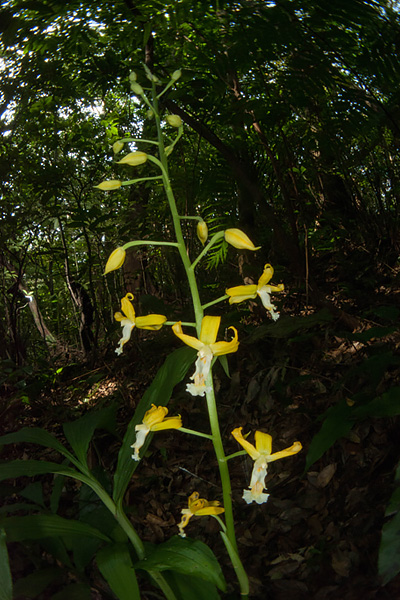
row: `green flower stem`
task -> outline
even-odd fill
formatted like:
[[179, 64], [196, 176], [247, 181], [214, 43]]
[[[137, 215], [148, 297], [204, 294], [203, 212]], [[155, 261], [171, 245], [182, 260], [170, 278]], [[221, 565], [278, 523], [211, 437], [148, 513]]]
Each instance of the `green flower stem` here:
[[230, 297], [228, 295], [224, 295], [215, 300], [212, 301], [204, 305], [202, 305], [203, 310], [213, 305], [223, 301]]
[[[136, 531], [127, 517], [122, 508], [116, 505], [112, 499], [97, 481], [91, 476], [92, 481], [90, 486], [113, 515], [127, 536], [134, 548], [139, 560], [145, 559], [145, 551], [144, 546]], [[167, 600], [177, 600], [174, 593], [160, 572], [156, 571], [149, 571], [149, 573], [152, 578], [158, 585], [164, 594]]]
[[199, 261], [204, 257], [202, 256], [206, 255], [210, 248], [219, 240], [224, 237], [224, 231], [216, 233], [211, 239], [210, 242], [206, 245], [202, 251], [190, 266], [190, 268], [193, 272]]
[[191, 265], [187, 252], [175, 199], [171, 185], [169, 174], [167, 156], [165, 150], [158, 105], [158, 101], [155, 84], [153, 81], [153, 106], [155, 114], [155, 120], [157, 128], [159, 152], [160, 160], [150, 156], [149, 159], [160, 167], [162, 174], [164, 187], [170, 208], [180, 256], [186, 272], [191, 293], [195, 316], [197, 334], [200, 335], [201, 323], [204, 314], [202, 307], [194, 271], [190, 269]]
[[206, 394], [208, 410], [214, 448], [217, 459], [223, 491], [223, 504], [225, 511], [225, 517], [227, 534], [237, 553], [237, 549], [234, 525], [231, 493], [231, 485], [228, 467], [222, 442], [214, 390], [212, 374], [211, 369], [206, 381], [206, 386], [209, 390]]
[[241, 597], [243, 600], [247, 600], [249, 592], [249, 581], [246, 573], [241, 562], [236, 550], [232, 545], [231, 542], [225, 532], [221, 531], [220, 534], [223, 540], [235, 571], [238, 580], [240, 585]]
[[[192, 327], [196, 327], [196, 324], [192, 322], [181, 322], [181, 325], [184, 326]], [[175, 324], [177, 322], [175, 321], [167, 321], [163, 324], [171, 326]]]
[[202, 433], [195, 430], [188, 429], [183, 427], [182, 427], [177, 430], [179, 431], [193, 435], [201, 437], [210, 439], [211, 441], [213, 438], [213, 436], [209, 434]]
[[125, 250], [131, 247], [142, 245], [166, 246], [179, 247], [179, 244], [175, 242], [156, 241], [148, 240], [137, 240], [126, 243], [121, 247]]
[[145, 177], [129, 180], [122, 182], [121, 186], [126, 186], [130, 185], [144, 181], [150, 181], [155, 180], [162, 179], [162, 176], [155, 176], [151, 177]]
[[227, 456], [226, 457], [226, 461], [228, 461], [233, 458], [240, 456], [246, 455], [248, 453], [244, 450], [233, 453]]
[[147, 143], [155, 145], [158, 145], [158, 142], [154, 140], [150, 140], [142, 138], [124, 138], [120, 140], [118, 140], [125, 143], [130, 142], [136, 142]]

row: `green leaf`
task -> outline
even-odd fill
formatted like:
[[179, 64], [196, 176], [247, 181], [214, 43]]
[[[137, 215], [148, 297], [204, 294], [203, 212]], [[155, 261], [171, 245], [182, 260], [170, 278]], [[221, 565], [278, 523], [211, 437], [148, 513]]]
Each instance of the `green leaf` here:
[[366, 404], [353, 409], [352, 416], [355, 418], [360, 419], [372, 416], [373, 417], [378, 417], [395, 416], [400, 414], [400, 387], [397, 386], [392, 388], [381, 396], [376, 398], [375, 398]]
[[99, 551], [96, 556], [96, 560], [100, 571], [112, 590], [120, 600], [140, 600], [140, 593], [135, 573], [127, 544], [116, 543], [118, 544], [108, 545]]
[[[196, 356], [196, 351], [188, 347], [184, 347], [176, 350], [169, 355], [158, 371], [152, 383], [143, 396], [136, 408], [134, 416], [128, 426], [118, 457], [118, 463], [114, 478], [114, 487], [113, 496], [116, 503], [120, 503], [133, 474], [139, 463], [132, 460], [131, 456], [132, 452], [131, 445], [134, 441], [136, 436], [135, 431], [135, 426], [141, 422], [146, 411], [150, 409], [152, 403], [158, 406], [167, 406], [174, 388], [186, 375]], [[150, 434], [141, 452], [144, 452], [151, 438]]]
[[10, 568], [9, 564], [8, 553], [6, 543], [6, 533], [4, 529], [0, 529], [0, 583], [1, 581], [0, 590], [0, 600], [12, 600], [13, 595], [12, 590], [12, 581]]
[[75, 457], [53, 436], [46, 431], [40, 428], [24, 428], [19, 431], [5, 435], [0, 437], [0, 445], [6, 444], [23, 442], [28, 443], [33, 443], [56, 450], [62, 454], [72, 462], [76, 463]]
[[135, 567], [149, 571], [160, 571], [169, 570], [188, 575], [194, 576], [214, 584], [222, 591], [226, 591], [226, 583], [221, 569], [215, 556], [209, 547], [201, 541], [175, 536], [166, 542], [159, 545], [154, 548], [145, 559], [136, 563]]
[[339, 438], [345, 436], [351, 429], [354, 423], [349, 419], [353, 409], [344, 400], [332, 407], [326, 412], [326, 417], [319, 432], [314, 436], [310, 444], [306, 459], [305, 471], [323, 455]]
[[383, 580], [384, 586], [400, 572], [400, 511], [394, 517], [384, 524], [382, 531], [381, 541], [379, 550], [378, 567], [378, 571]]
[[31, 599], [35, 598], [40, 594], [54, 581], [61, 581], [66, 572], [62, 569], [58, 567], [48, 567], [50, 568], [41, 569], [34, 572], [23, 578], [21, 578], [14, 584], [14, 595], [16, 598], [21, 597], [25, 597]]
[[51, 600], [71, 600], [73, 597], [73, 600], [91, 600], [92, 596], [91, 589], [89, 585], [82, 583], [75, 583], [69, 585], [65, 587], [59, 592], [55, 594], [51, 597]]
[[98, 411], [93, 411], [88, 413], [76, 421], [63, 424], [64, 433], [68, 441], [82, 464], [87, 465], [87, 450], [95, 429], [100, 428], [115, 431], [115, 418], [116, 406], [110, 406]]
[[40, 514], [20, 517], [10, 517], [1, 519], [7, 538], [11, 542], [38, 539], [55, 536], [68, 536], [73, 535], [94, 537], [108, 542], [110, 539], [97, 529], [89, 525], [72, 519], [68, 519], [55, 515], [45, 515]]
[[84, 475], [73, 469], [60, 464], [46, 461], [30, 460], [14, 460], [0, 463], [0, 481], [9, 478], [15, 478], [21, 476], [33, 476], [48, 473], [54, 473], [64, 475], [78, 480], [91, 485], [93, 482], [89, 476]]
[[281, 317], [277, 322], [261, 325], [254, 330], [244, 341], [244, 343], [251, 343], [266, 338], [284, 338], [289, 337], [298, 331], [312, 328], [319, 325], [325, 325], [334, 318], [328, 309], [322, 309], [320, 312], [303, 317]]
[[198, 577], [170, 571], [164, 571], [163, 576], [172, 589], [177, 599], [178, 600], [220, 600], [220, 596], [215, 585], [212, 583]]

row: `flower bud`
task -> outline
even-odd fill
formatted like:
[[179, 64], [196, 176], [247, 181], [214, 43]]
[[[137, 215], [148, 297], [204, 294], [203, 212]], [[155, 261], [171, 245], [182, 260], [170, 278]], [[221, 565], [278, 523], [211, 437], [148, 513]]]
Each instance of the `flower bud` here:
[[204, 220], [202, 220], [198, 222], [197, 227], [197, 234], [198, 238], [204, 247], [208, 237], [208, 229], [207, 225]]
[[181, 76], [182, 75], [182, 71], [178, 69], [179, 70], [176, 70], [172, 73], [171, 78], [173, 81], [177, 81]]
[[142, 152], [132, 152], [123, 157], [119, 162], [118, 160], [117, 164], [127, 164], [132, 166], [136, 166], [145, 163], [147, 160], [148, 156], [146, 153]]
[[130, 88], [131, 86], [131, 90], [137, 95], [140, 96], [144, 94], [144, 91], [141, 85], [135, 82], [132, 82]]
[[182, 119], [177, 115], [173, 115], [167, 115], [166, 118], [167, 123], [171, 126], [177, 128], [182, 126]]
[[245, 233], [238, 229], [232, 228], [233, 229], [228, 229], [224, 231], [225, 240], [231, 245], [238, 249], [245, 249], [255, 251], [261, 248], [261, 246], [255, 247], [254, 245]]
[[155, 115], [153, 109], [151, 109], [149, 108], [146, 112], [146, 117], [149, 119], [153, 119]]
[[116, 141], [112, 146], [112, 147], [114, 154], [116, 154], [118, 153], [122, 150], [124, 146], [124, 142], [120, 141]]
[[105, 274], [118, 269], [122, 266], [125, 260], [126, 255], [126, 251], [121, 247], [117, 247], [111, 254], [107, 261], [104, 273]]
[[95, 186], [94, 187], [103, 191], [109, 191], [117, 189], [121, 187], [122, 183], [120, 180], [106, 180]]
[[129, 79], [131, 82], [132, 83], [136, 82], [137, 78], [137, 76], [136, 72], [132, 71], [129, 76]]

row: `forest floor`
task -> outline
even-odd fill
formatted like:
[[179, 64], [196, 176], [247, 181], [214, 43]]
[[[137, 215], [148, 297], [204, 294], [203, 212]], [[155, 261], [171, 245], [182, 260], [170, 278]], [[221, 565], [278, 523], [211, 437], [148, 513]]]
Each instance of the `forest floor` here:
[[[252, 465], [251, 458], [244, 455], [230, 461], [234, 507], [240, 556], [249, 575], [253, 600], [359, 600], [400, 598], [400, 576], [383, 586], [377, 570], [379, 544], [387, 505], [394, 488], [394, 478], [399, 456], [400, 423], [398, 417], [369, 417], [355, 421], [349, 433], [337, 440], [305, 473], [305, 461], [312, 439], [320, 429], [327, 409], [342, 402], [350, 404], [382, 395], [400, 382], [400, 334], [396, 325], [399, 313], [396, 303], [396, 277], [369, 288], [368, 293], [359, 292], [357, 301], [348, 299], [342, 289], [331, 291], [331, 301], [359, 320], [351, 332], [338, 315], [303, 305], [305, 300], [293, 292], [283, 300], [281, 320], [272, 325], [256, 304], [250, 306], [252, 312], [242, 313], [239, 351], [229, 357], [230, 379], [218, 364], [214, 372], [222, 433], [227, 454], [241, 449], [229, 433], [240, 425], [252, 438], [256, 429], [272, 434], [274, 452], [300, 441], [304, 449], [299, 454], [271, 464], [267, 479], [268, 503], [246, 505], [241, 494], [249, 482]], [[12, 401], [3, 417], [3, 433], [25, 426], [40, 426], [59, 436], [62, 422], [72, 420], [89, 410], [115, 401], [118, 405], [118, 426], [121, 437], [138, 403], [169, 350], [170, 336], [164, 333], [158, 339], [146, 332], [127, 345], [121, 358], [108, 357], [98, 369], [88, 370], [78, 365], [63, 374], [31, 403]], [[210, 500], [222, 498], [219, 476], [210, 441], [169, 430], [156, 434], [129, 486], [126, 498], [130, 518], [144, 541], [159, 543], [177, 534], [181, 508], [187, 506], [187, 498], [194, 490]], [[218, 557], [229, 583], [228, 598], [235, 598], [236, 582], [219, 535], [216, 519], [194, 517], [186, 528], [188, 536], [205, 541]], [[177, 387], [169, 404], [170, 415], [181, 414], [185, 427], [209, 431], [204, 401], [186, 394], [184, 382]], [[113, 471], [120, 441], [103, 431], [90, 451], [91, 463]], [[27, 444], [3, 448], [1, 459], [28, 457], [48, 460], [48, 451]], [[14, 579], [26, 575], [30, 568], [27, 559], [12, 549]], [[111, 598], [92, 574], [93, 599]], [[66, 486], [65, 513], [69, 514], [68, 496], [73, 503], [74, 483]], [[18, 485], [15, 481], [15, 492], [6, 502], [18, 501]], [[145, 583], [143, 599], [153, 598]]]

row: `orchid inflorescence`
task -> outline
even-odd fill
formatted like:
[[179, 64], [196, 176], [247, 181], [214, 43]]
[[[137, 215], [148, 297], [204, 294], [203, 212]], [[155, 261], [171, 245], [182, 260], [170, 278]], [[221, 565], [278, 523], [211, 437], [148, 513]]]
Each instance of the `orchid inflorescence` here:
[[[121, 300], [121, 311], [115, 312], [115, 318], [122, 326], [122, 335], [115, 353], [122, 354], [124, 346], [130, 339], [133, 329], [159, 330], [165, 325], [170, 325], [175, 336], [188, 346], [196, 350], [195, 371], [186, 387], [187, 392], [193, 396], [206, 397], [212, 435], [185, 429], [180, 416], [167, 417], [168, 409], [164, 406], [153, 405], [144, 415], [141, 423], [135, 425], [136, 438], [131, 447], [134, 451], [132, 458], [136, 461], [141, 461], [140, 451], [150, 433], [168, 429], [177, 429], [190, 434], [206, 437], [212, 440], [221, 477], [224, 507], [217, 501], [210, 501], [199, 497], [199, 492], [193, 492], [188, 498], [188, 508], [182, 509], [182, 518], [178, 526], [180, 536], [185, 537], [184, 529], [193, 516], [211, 515], [218, 519], [224, 532], [223, 539], [236, 570], [243, 597], [247, 597], [248, 581], [237, 553], [231, 498], [231, 488], [227, 462], [231, 457], [225, 456], [221, 437], [213, 385], [212, 370], [213, 360], [217, 357], [236, 352], [239, 346], [238, 333], [235, 327], [228, 327], [232, 338], [228, 341], [217, 341], [221, 320], [220, 316], [203, 315], [205, 308], [227, 299], [233, 304], [255, 299], [259, 296], [263, 305], [275, 322], [280, 316], [271, 300], [271, 294], [283, 292], [284, 284], [271, 285], [274, 271], [269, 263], [265, 264], [257, 284], [241, 285], [228, 288], [224, 296], [206, 305], [202, 306], [195, 276], [195, 268], [213, 245], [222, 240], [235, 248], [254, 252], [259, 250], [244, 232], [236, 228], [231, 228], [215, 233], [210, 240], [207, 224], [200, 216], [182, 216], [178, 214], [176, 204], [168, 174], [167, 160], [183, 132], [182, 119], [177, 115], [166, 115], [165, 125], [175, 130], [175, 139], [165, 138], [165, 126], [161, 127], [161, 117], [158, 106], [158, 98], [179, 79], [181, 72], [176, 70], [163, 90], [159, 88], [160, 80], [145, 67], [146, 75], [152, 86], [152, 101], [148, 99], [147, 91], [139, 84], [135, 72], [130, 75], [131, 90], [148, 106], [148, 117], [155, 119], [159, 141], [153, 141], [130, 138], [115, 141], [113, 145], [114, 154], [119, 154], [129, 142], [139, 143], [143, 141], [158, 146], [159, 158], [148, 153], [137, 151], [129, 152], [116, 163], [135, 167], [152, 161], [160, 170], [161, 175], [156, 177], [144, 177], [123, 182], [118, 179], [105, 180], [95, 187], [106, 192], [119, 189], [124, 185], [131, 185], [138, 181], [161, 179], [170, 206], [177, 242], [140, 240], [129, 242], [115, 249], [106, 263], [105, 274], [118, 270], [123, 266], [128, 248], [145, 244], [175, 247], [179, 253], [186, 272], [193, 303], [195, 322], [183, 325], [196, 327], [197, 337], [184, 333], [181, 321], [168, 322], [166, 316], [158, 314], [137, 316], [133, 305], [134, 295], [128, 292]], [[298, 440], [284, 450], [272, 453], [272, 439], [270, 435], [261, 431], [255, 431], [255, 445], [251, 444], [242, 433], [242, 427], [237, 427], [231, 433], [244, 450], [233, 455], [248, 453], [254, 462], [249, 486], [243, 490], [243, 498], [246, 503], [264, 504], [270, 495], [265, 490], [268, 463], [297, 453], [303, 448]], [[180, 224], [182, 219], [193, 219], [197, 221], [196, 234], [203, 247], [193, 263], [189, 259]], [[225, 513], [225, 526], [219, 515]]]

